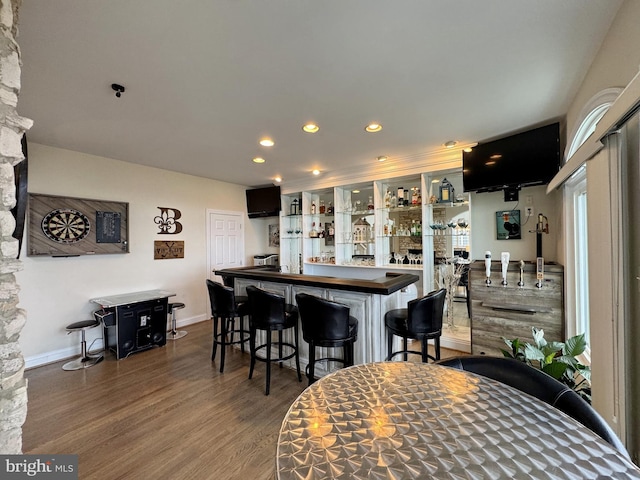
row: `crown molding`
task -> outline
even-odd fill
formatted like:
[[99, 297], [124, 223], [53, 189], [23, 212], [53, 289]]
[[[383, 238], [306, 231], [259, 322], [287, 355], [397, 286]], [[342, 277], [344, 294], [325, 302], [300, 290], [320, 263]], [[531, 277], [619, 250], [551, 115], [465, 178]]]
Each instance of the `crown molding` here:
[[304, 180], [282, 182], [281, 189], [283, 194], [327, 188], [365, 182], [409, 176], [419, 175], [424, 173], [458, 171], [462, 170], [462, 149], [471, 145], [463, 145], [454, 149], [445, 148], [435, 151], [398, 157], [390, 157], [385, 161], [372, 163], [368, 166], [359, 165], [322, 173], [318, 176]]

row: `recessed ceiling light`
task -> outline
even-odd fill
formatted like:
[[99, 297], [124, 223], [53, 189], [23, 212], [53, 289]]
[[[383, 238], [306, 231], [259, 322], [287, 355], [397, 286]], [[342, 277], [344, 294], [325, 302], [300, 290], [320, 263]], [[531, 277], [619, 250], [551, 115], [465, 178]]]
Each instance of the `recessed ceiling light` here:
[[444, 146], [447, 148], [452, 148], [456, 146], [457, 145], [457, 141], [452, 140], [444, 143]]
[[268, 138], [264, 138], [260, 140], [259, 144], [266, 147], [270, 147], [274, 145], [275, 143], [272, 139]]
[[261, 157], [260, 157], [253, 158], [252, 162], [259, 164], [265, 163], [265, 159]]
[[467, 153], [468, 153], [472, 152], [472, 148], [470, 147], [466, 147], [468, 148], [464, 148], [463, 151]]
[[311, 123], [307, 123], [309, 124], [305, 124], [302, 128], [304, 132], [309, 133], [315, 133], [319, 131], [319, 126], [315, 124]]
[[282, 179], [280, 176], [276, 176], [275, 178], [274, 176], [274, 181], [278, 183], [279, 183], [283, 180]]
[[378, 156], [377, 159], [379, 162], [383, 162], [387, 160], [388, 158], [387, 156], [381, 155], [382, 156]]
[[315, 169], [312, 171], [313, 175], [317, 175], [316, 176], [320, 174], [320, 170], [316, 169]]
[[365, 131], [370, 133], [374, 133], [378, 132], [382, 130], [382, 124], [372, 123], [365, 127]]
[[356, 190], [358, 189], [354, 190], [353, 189], [352, 193], [356, 194], [360, 193], [360, 190]]
[[502, 155], [500, 154], [494, 154], [489, 157], [490, 159], [495, 160], [502, 158]]

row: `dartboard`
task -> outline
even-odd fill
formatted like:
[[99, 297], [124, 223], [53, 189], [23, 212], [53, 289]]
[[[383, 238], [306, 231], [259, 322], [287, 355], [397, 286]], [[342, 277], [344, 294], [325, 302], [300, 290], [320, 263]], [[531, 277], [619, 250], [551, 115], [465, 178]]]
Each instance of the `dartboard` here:
[[90, 222], [86, 215], [74, 209], [56, 209], [49, 212], [42, 220], [42, 229], [45, 235], [54, 242], [69, 244], [79, 242], [87, 236], [90, 230]]

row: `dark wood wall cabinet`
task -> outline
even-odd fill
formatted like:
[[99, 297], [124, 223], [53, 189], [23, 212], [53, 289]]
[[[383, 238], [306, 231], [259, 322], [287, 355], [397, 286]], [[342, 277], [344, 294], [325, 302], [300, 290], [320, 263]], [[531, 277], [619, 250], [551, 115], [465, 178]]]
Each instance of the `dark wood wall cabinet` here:
[[502, 338], [514, 339], [518, 338], [524, 342], [533, 342], [531, 327], [543, 329], [546, 341], [564, 341], [564, 270], [562, 266], [554, 263], [546, 265], [541, 288], [536, 287], [537, 282], [535, 264], [525, 263], [523, 277], [524, 286], [519, 286], [520, 276], [520, 262], [510, 262], [507, 274], [507, 285], [502, 285], [501, 262], [492, 262], [491, 271], [491, 284], [487, 286], [484, 260], [471, 263], [470, 274], [471, 321], [471, 335], [472, 353], [496, 356], [502, 356], [500, 349], [508, 349]]

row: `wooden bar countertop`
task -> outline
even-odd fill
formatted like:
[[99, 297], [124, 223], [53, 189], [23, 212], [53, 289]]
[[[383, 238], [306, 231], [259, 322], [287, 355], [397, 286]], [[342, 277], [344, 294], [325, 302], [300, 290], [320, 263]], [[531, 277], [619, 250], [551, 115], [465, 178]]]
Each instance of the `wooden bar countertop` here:
[[214, 271], [215, 274], [224, 277], [239, 278], [296, 285], [303, 285], [323, 288], [384, 295], [388, 295], [419, 281], [419, 277], [413, 274], [387, 273], [385, 277], [369, 280], [298, 274], [278, 272], [274, 267], [248, 266], [243, 267], [223, 269]]

